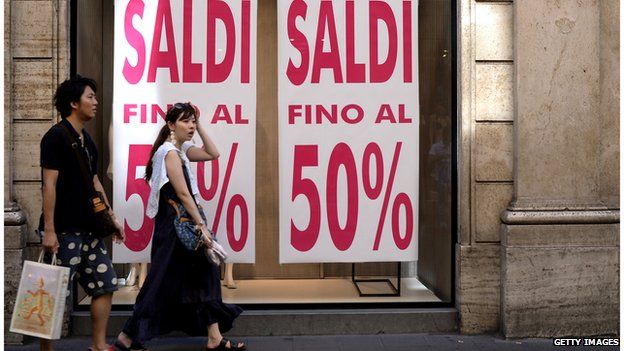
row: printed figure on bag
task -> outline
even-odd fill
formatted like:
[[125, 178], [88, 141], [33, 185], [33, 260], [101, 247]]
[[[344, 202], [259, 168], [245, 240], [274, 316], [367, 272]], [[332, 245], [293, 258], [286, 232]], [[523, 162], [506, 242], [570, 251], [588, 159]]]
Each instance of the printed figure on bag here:
[[31, 286], [22, 296], [18, 296], [15, 307], [19, 312], [16, 321], [16, 327], [21, 329], [34, 331], [43, 334], [49, 333], [52, 326], [51, 320], [55, 306], [55, 297], [52, 292], [46, 289], [46, 285], [50, 285], [51, 281], [55, 280], [55, 277], [45, 277], [42, 275], [30, 273], [26, 282]]

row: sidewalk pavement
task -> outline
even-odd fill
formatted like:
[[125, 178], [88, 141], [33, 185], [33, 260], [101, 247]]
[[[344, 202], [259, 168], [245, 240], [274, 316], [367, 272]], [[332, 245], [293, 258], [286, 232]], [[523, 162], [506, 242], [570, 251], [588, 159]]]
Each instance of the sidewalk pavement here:
[[[296, 336], [238, 337], [232, 339], [245, 342], [249, 351], [400, 351], [439, 351], [462, 350], [556, 350], [560, 351], [567, 350], [619, 350], [619, 346], [595, 346], [591, 347], [575, 346], [554, 346], [552, 339], [529, 339], [507, 340], [498, 335], [420, 334], [405, 334], [403, 335], [360, 335], [338, 336]], [[144, 345], [153, 351], [196, 351], [205, 350], [205, 338], [199, 337], [184, 337], [177, 336], [154, 339]], [[90, 346], [90, 339], [86, 337], [71, 337], [55, 342], [55, 351], [72, 350], [70, 351], [85, 350]], [[38, 342], [30, 338], [24, 346], [13, 346], [5, 345], [5, 351], [38, 351]]]

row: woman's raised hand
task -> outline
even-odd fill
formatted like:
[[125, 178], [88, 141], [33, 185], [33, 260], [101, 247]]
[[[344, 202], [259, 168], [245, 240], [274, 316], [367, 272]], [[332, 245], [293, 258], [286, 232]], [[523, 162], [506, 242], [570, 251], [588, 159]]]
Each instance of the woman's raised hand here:
[[195, 112], [195, 117], [196, 121], [199, 121], [200, 115], [200, 111], [198, 107], [194, 104], [190, 102], [188, 103], [194, 108]]

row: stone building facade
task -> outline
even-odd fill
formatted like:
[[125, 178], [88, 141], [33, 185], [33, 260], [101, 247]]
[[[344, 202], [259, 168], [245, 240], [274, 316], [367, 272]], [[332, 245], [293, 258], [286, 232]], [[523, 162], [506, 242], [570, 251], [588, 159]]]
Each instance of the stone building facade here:
[[5, 342], [19, 342], [23, 337], [8, 332], [8, 328], [21, 272], [22, 262], [28, 256], [29, 248], [39, 242], [33, 230], [33, 225], [41, 212], [41, 177], [38, 163], [39, 155], [39, 142], [43, 135], [56, 120], [56, 112], [52, 103], [52, 98], [55, 88], [69, 73], [69, 1], [4, 1], [4, 27], [5, 69], [4, 86], [5, 94], [4, 117], [5, 168], [4, 179], [5, 236], [4, 241], [5, 265]]
[[619, 1], [549, 1], [521, 0], [502, 2], [464, 0], [460, 2], [459, 31], [460, 119], [460, 231], [457, 254], [457, 304], [462, 332], [500, 331], [509, 337], [607, 334], [619, 330], [619, 67]]
[[[463, 333], [501, 332], [508, 337], [618, 334], [619, 323], [619, 0], [517, 0], [513, 1], [457, 0], [457, 36], [458, 224], [455, 264], [455, 307], [458, 313], [458, 330]], [[5, 0], [5, 134], [5, 327], [8, 322], [22, 261], [39, 240], [31, 233], [41, 208], [38, 144], [42, 135], [57, 119], [50, 99], [56, 86], [69, 75], [70, 61], [69, 0]], [[4, 333], [8, 343], [21, 340], [19, 336]]]

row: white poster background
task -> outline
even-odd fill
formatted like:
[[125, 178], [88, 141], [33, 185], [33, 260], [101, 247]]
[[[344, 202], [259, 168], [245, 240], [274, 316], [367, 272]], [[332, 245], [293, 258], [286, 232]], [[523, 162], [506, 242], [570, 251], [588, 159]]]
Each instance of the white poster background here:
[[[149, 262], [152, 232], [146, 230], [145, 204], [149, 195], [149, 186], [145, 183], [141, 184], [145, 172], [146, 150], [150, 148], [164, 123], [159, 115], [156, 123], [152, 123], [152, 109], [156, 104], [165, 112], [168, 104], [190, 101], [199, 107], [201, 114], [199, 122], [204, 126], [220, 152], [218, 183], [213, 197], [208, 200], [200, 195], [200, 203], [204, 208], [209, 228], [214, 228], [216, 215], [220, 206], [220, 214], [216, 221], [216, 237], [229, 253], [229, 262], [255, 262], [255, 175], [256, 53], [256, 1], [225, 1], [233, 15], [235, 32], [235, 56], [231, 73], [224, 82], [207, 83], [207, 42], [209, 36], [216, 35], [216, 64], [221, 63], [226, 55], [228, 38], [224, 22], [217, 19], [215, 32], [209, 32], [207, 24], [207, 1], [170, 0], [173, 35], [180, 82], [171, 82], [169, 68], [157, 68], [155, 82], [147, 82], [158, 4], [166, 2], [123, 0], [115, 2], [114, 81], [113, 116], [111, 144], [113, 151], [113, 182], [114, 208], [120, 223], [127, 223], [127, 243], [113, 246], [113, 261], [118, 263]], [[185, 4], [191, 4], [192, 14], [190, 61], [201, 65], [201, 82], [183, 82], [184, 69], [183, 30], [184, 23], [183, 12]], [[129, 21], [134, 31], [140, 33], [145, 43], [145, 68], [138, 83], [130, 84], [122, 72], [126, 59], [130, 66], [136, 67], [139, 62], [137, 46], [129, 37], [125, 21]], [[242, 7], [249, 6], [248, 26], [249, 30], [249, 81], [243, 83], [241, 68], [243, 26]], [[204, 164], [205, 188], [211, 188], [211, 174], [215, 161], [209, 161]], [[243, 242], [241, 237], [243, 203], [247, 207], [247, 239]], [[161, 31], [160, 51], [170, 51], [167, 42], [167, 25], [166, 20]], [[228, 163], [232, 164], [228, 188], [222, 192]], [[228, 123], [225, 109], [219, 111], [220, 121], [212, 122], [219, 105], [224, 105], [232, 123]], [[231, 238], [239, 243], [235, 251], [230, 244], [227, 221], [229, 211]], [[137, 12], [143, 7], [143, 15], [127, 13], [128, 5]], [[192, 141], [199, 147], [202, 143], [197, 132]], [[198, 178], [197, 164], [192, 162], [192, 173]], [[231, 162], [232, 151], [237, 143], [236, 154]], [[136, 183], [140, 192], [127, 186]], [[129, 167], [138, 160], [142, 161], [135, 167]], [[127, 117], [127, 111], [132, 111], [134, 115]], [[142, 120], [143, 110], [148, 115]], [[247, 120], [247, 124], [236, 123]]]
[[[396, 66], [390, 79], [382, 83], [370, 83], [369, 20], [369, 1], [354, 1], [355, 63], [365, 63], [366, 82], [362, 83], [346, 83], [346, 0], [332, 1], [338, 48], [332, 48], [327, 24], [322, 44], [324, 52], [339, 49], [343, 83], [335, 83], [333, 69], [322, 69], [319, 83], [311, 83], [312, 72], [321, 0], [305, 1], [307, 8], [305, 19], [298, 16], [294, 26], [307, 37], [310, 60], [306, 78], [302, 85], [294, 85], [285, 74], [290, 59], [296, 68], [302, 64], [301, 52], [294, 47], [296, 38], [289, 38], [287, 18], [291, 5], [300, 1], [278, 1], [278, 44], [280, 207], [280, 263], [318, 262], [417, 261], [418, 246], [419, 118], [418, 62], [418, 1], [411, 1], [411, 31], [412, 83], [405, 83], [403, 77], [403, 1], [384, 1], [389, 5], [396, 20], [398, 37]], [[333, 149], [339, 143], [346, 143], [352, 151], [357, 175], [358, 207], [356, 233], [349, 248], [338, 249], [332, 240], [328, 226], [327, 185], [328, 163]], [[308, 199], [301, 193], [293, 199], [294, 145], [314, 145], [318, 147], [318, 166], [302, 167], [301, 177], [310, 179], [316, 187], [320, 201], [320, 230], [315, 244], [308, 250], [296, 250], [291, 243], [291, 222], [301, 231], [310, 224], [311, 212]], [[370, 163], [370, 183], [374, 185], [378, 176], [382, 177], [382, 192], [376, 199], [367, 197], [363, 187], [362, 166], [364, 150], [370, 142], [379, 144], [383, 157], [383, 175], [376, 175], [374, 158]], [[321, 105], [330, 110], [333, 103], [339, 110], [350, 104], [357, 104], [364, 110], [362, 122], [349, 124], [339, 117], [336, 124], [328, 123], [326, 118], [319, 124], [315, 123], [314, 105]], [[400, 193], [405, 193], [413, 209], [406, 215], [405, 205], [399, 207], [397, 220], [400, 237], [406, 238], [407, 215], [412, 219], [411, 242], [403, 249], [399, 249], [393, 238], [392, 215], [393, 203]], [[346, 168], [341, 165], [338, 171], [337, 205], [340, 228], [344, 229], [347, 221], [347, 183]], [[399, 105], [404, 105], [403, 120], [411, 119], [411, 123], [374, 123], [382, 104], [387, 104], [391, 107], [395, 120], [399, 120]], [[304, 117], [297, 117], [294, 124], [288, 124], [289, 105], [312, 105], [312, 124], [303, 123]], [[378, 21], [379, 62], [384, 62], [388, 55], [388, 30], [384, 22]], [[397, 143], [402, 143], [394, 179], [388, 198], [385, 215], [381, 215]], [[378, 249], [373, 249], [381, 216], [383, 222]]]

